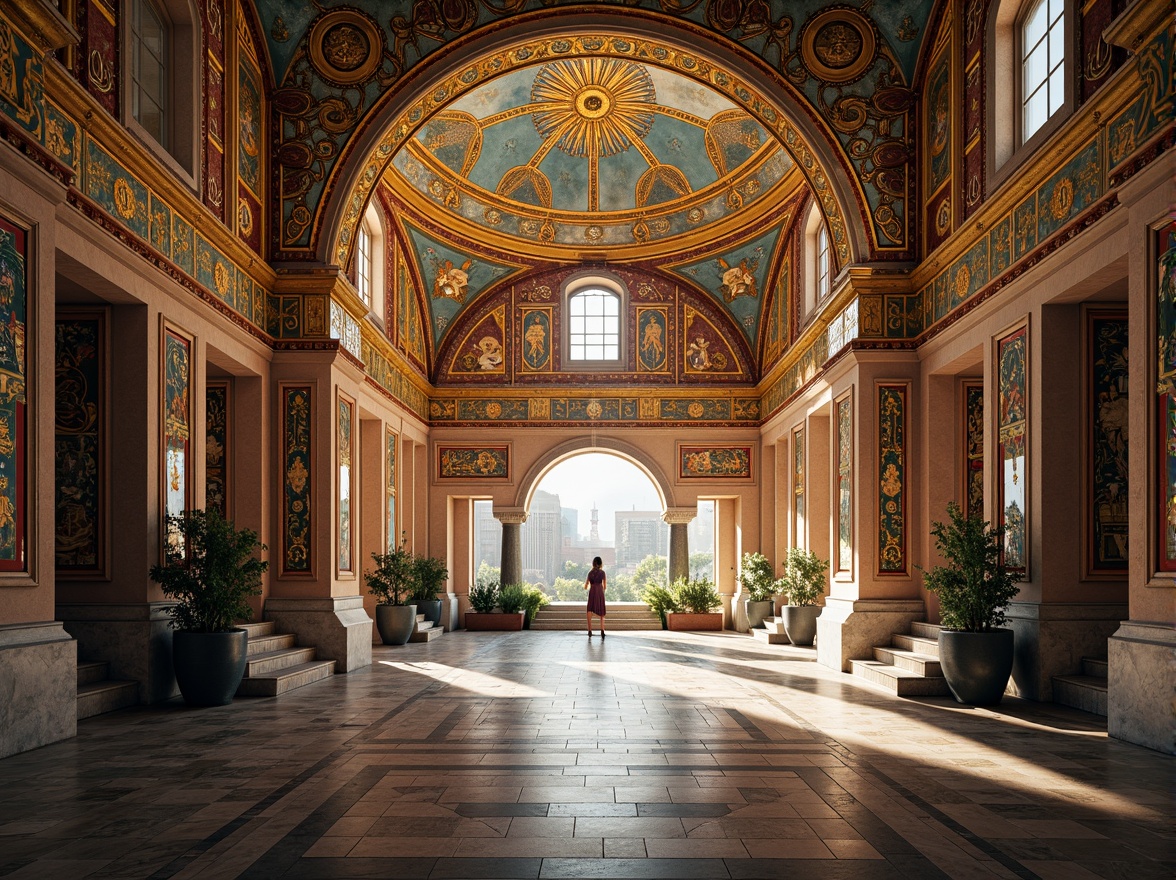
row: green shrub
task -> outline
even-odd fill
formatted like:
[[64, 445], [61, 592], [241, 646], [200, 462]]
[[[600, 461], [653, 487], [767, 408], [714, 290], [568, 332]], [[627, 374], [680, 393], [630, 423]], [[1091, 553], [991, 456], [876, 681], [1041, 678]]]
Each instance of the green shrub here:
[[774, 591], [774, 580], [772, 565], [762, 553], [744, 553], [741, 562], [739, 576], [739, 581], [742, 590], [751, 601], [765, 601], [772, 598]]
[[527, 584], [515, 583], [502, 586], [498, 593], [498, 605], [504, 613], [517, 613], [525, 608], [527, 601]]
[[539, 609], [551, 602], [550, 597], [540, 589], [532, 584], [525, 587], [525, 600], [523, 609], [526, 613], [528, 622], [533, 617]]
[[422, 601], [436, 600], [439, 592], [448, 577], [448, 571], [443, 561], [439, 558], [416, 555], [412, 561], [414, 584], [411, 599]]
[[380, 605], [403, 605], [416, 591], [416, 573], [413, 555], [402, 540], [401, 545], [384, 554], [374, 553], [370, 556], [375, 563], [375, 569], [364, 571], [364, 578], [370, 592]]
[[670, 585], [677, 606], [676, 610], [694, 613], [706, 613], [721, 605], [721, 598], [713, 583], [707, 579], [693, 579], [679, 578]]
[[941, 622], [945, 629], [971, 632], [985, 632], [1002, 626], [1005, 622], [1005, 608], [1019, 590], [1015, 576], [1002, 564], [1003, 530], [977, 517], [967, 518], [955, 502], [948, 504], [949, 523], [933, 522], [931, 532], [936, 540], [937, 551], [948, 563], [944, 566], [937, 566], [923, 573], [925, 587], [939, 598]]
[[663, 629], [667, 627], [666, 614], [678, 610], [675, 595], [666, 587], [656, 583], [647, 583], [640, 595], [640, 600], [646, 603], [661, 619]]
[[474, 611], [480, 613], [489, 613], [493, 612], [498, 602], [498, 585], [489, 581], [478, 581], [469, 590], [469, 600]]
[[776, 583], [776, 590], [788, 594], [788, 604], [795, 606], [815, 605], [818, 598], [824, 594], [826, 586], [826, 572], [830, 564], [810, 551], [794, 547], [789, 549], [784, 566], [784, 574]]

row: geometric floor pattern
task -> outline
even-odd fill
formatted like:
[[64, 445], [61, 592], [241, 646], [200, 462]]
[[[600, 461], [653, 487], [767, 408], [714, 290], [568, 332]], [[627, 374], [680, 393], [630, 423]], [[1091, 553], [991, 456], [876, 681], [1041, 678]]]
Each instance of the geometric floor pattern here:
[[616, 633], [588, 640], [583, 632], [451, 633], [430, 643], [376, 648], [373, 666], [271, 699], [238, 699], [229, 707], [191, 710], [178, 701], [84, 720], [75, 739], [0, 761], [0, 878], [672, 878], [1116, 878], [1139, 880], [1176, 877], [1172, 758], [1108, 738], [1104, 719], [1074, 710], [1010, 699], [991, 709], [968, 708], [943, 698], [899, 699], [816, 664], [813, 649], [764, 645], [740, 634]]

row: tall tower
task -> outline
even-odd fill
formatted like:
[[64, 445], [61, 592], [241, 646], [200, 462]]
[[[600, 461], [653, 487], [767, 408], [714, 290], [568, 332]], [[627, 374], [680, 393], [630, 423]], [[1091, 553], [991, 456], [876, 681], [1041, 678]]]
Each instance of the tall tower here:
[[591, 511], [591, 520], [590, 541], [594, 544], [599, 543], [598, 516], [598, 511], [594, 503], [594, 506]]

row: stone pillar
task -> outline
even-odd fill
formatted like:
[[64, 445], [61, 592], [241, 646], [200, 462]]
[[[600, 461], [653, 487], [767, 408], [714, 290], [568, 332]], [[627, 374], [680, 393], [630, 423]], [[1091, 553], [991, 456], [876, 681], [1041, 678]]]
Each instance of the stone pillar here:
[[689, 552], [687, 527], [697, 514], [696, 508], [668, 508], [663, 515], [663, 519], [670, 527], [670, 533], [668, 563], [668, 578], [671, 583], [679, 577], [689, 578]]
[[502, 523], [501, 568], [501, 581], [503, 585], [522, 582], [522, 571], [520, 527], [527, 519], [527, 511], [520, 509], [503, 509], [494, 511], [494, 516]]

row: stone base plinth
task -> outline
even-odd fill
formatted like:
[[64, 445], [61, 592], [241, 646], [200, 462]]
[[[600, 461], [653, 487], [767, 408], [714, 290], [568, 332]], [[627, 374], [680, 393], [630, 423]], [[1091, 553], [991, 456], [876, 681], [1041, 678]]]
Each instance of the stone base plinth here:
[[77, 644], [57, 621], [0, 626], [0, 758], [75, 736], [77, 727]]
[[872, 659], [874, 646], [889, 645], [892, 634], [906, 632], [913, 621], [926, 619], [925, 604], [920, 600], [896, 599], [842, 599], [827, 597], [823, 611], [817, 619], [817, 660], [822, 665], [845, 672], [851, 671], [851, 659]]
[[165, 701], [179, 694], [175, 681], [172, 660], [172, 632], [168, 610], [173, 603], [106, 604], [92, 603], [58, 603], [56, 612], [66, 631], [77, 640], [77, 655], [82, 662], [101, 661], [109, 663], [109, 675], [113, 679], [139, 682], [140, 699], [147, 704]]
[[1108, 733], [1113, 737], [1169, 754], [1176, 754], [1176, 629], [1172, 624], [1124, 621], [1108, 641]]
[[322, 598], [299, 598], [271, 597], [266, 601], [263, 616], [265, 620], [275, 622], [280, 632], [295, 634], [299, 645], [316, 647], [318, 660], [336, 660], [336, 672], [349, 672], [372, 664], [373, 622], [364, 609], [362, 596], [356, 595], [348, 597]]
[[1055, 676], [1074, 675], [1080, 671], [1082, 657], [1101, 658], [1107, 657], [1107, 641], [1128, 614], [1128, 605], [1120, 603], [1090, 604], [1034, 604], [1013, 602], [1006, 610], [1006, 626], [1015, 632], [1014, 667], [1008, 692], [1026, 699], [1048, 702], [1053, 700], [1053, 680]]

